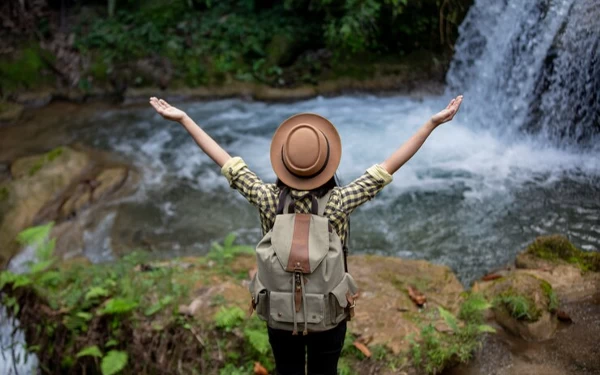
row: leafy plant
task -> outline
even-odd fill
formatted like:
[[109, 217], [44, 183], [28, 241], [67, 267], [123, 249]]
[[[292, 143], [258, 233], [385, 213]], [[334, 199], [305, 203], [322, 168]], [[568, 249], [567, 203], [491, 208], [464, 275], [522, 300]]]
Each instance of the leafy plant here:
[[94, 357], [101, 358], [103, 357], [102, 353], [96, 344], [85, 348], [78, 352], [76, 355], [77, 358], [85, 356], [90, 356]]
[[214, 319], [215, 321], [215, 325], [219, 328], [221, 328], [228, 332], [237, 327], [244, 321], [245, 313], [241, 308], [235, 306], [228, 308], [222, 307], [216, 314]]
[[101, 367], [102, 375], [112, 375], [116, 374], [122, 370], [126, 365], [128, 360], [128, 356], [126, 352], [121, 351], [111, 350], [103, 358], [101, 363]]
[[127, 299], [121, 298], [112, 298], [107, 301], [104, 307], [100, 312], [100, 314], [124, 314], [130, 312], [136, 308], [139, 303], [135, 301]]
[[210, 251], [207, 255], [207, 258], [215, 262], [219, 267], [223, 267], [238, 255], [243, 254], [253, 254], [255, 250], [251, 247], [243, 245], [233, 245], [237, 236], [233, 233], [229, 233], [224, 240], [222, 245], [216, 242], [213, 243]]
[[438, 314], [453, 332], [449, 334], [438, 332], [432, 324], [428, 324], [422, 327], [420, 333], [420, 339], [418, 343], [412, 336], [408, 338], [411, 345], [411, 354], [413, 362], [418, 368], [422, 368], [426, 373], [436, 374], [443, 370], [448, 364], [454, 361], [466, 362], [480, 343], [479, 339], [482, 333], [495, 333], [494, 328], [482, 323], [484, 319], [483, 312], [492, 306], [479, 294], [470, 293], [461, 306], [458, 318], [442, 307], [438, 307]]

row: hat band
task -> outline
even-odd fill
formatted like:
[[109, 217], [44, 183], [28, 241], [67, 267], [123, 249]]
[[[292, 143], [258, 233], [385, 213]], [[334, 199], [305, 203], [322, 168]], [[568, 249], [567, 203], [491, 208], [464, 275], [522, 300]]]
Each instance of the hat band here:
[[316, 172], [310, 175], [306, 176], [302, 176], [297, 174], [291, 169], [290, 169], [285, 160], [284, 155], [284, 146], [282, 146], [281, 156], [283, 164], [288, 171], [289, 172], [296, 177], [303, 179], [308, 179], [313, 178], [323, 172], [327, 166], [329, 160], [330, 154], [330, 149], [329, 142], [327, 138], [328, 137], [324, 137], [326, 141], [327, 148], [326, 159], [325, 157], [325, 162], [321, 168]]

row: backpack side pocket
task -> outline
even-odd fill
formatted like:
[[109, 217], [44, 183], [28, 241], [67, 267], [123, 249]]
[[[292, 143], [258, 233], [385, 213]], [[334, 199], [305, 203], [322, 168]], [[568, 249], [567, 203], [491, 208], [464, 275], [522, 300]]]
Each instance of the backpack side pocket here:
[[268, 321], [269, 313], [269, 294], [267, 290], [261, 282], [257, 273], [252, 280], [249, 287], [252, 298], [252, 305], [260, 319]]
[[348, 295], [353, 296], [358, 293], [358, 288], [352, 276], [347, 272], [340, 283], [330, 292], [329, 299], [329, 312], [331, 324], [338, 324], [348, 316], [348, 308], [349, 307]]

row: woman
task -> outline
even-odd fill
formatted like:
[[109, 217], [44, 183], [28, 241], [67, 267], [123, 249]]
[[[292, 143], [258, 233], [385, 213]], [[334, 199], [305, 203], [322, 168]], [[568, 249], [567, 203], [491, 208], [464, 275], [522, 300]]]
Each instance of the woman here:
[[[282, 123], [276, 131], [271, 144], [270, 156], [272, 166], [278, 179], [275, 184], [263, 183], [247, 166], [241, 158], [230, 156], [184, 112], [155, 97], [150, 98], [150, 103], [161, 116], [168, 120], [179, 122], [190, 134], [199, 146], [221, 169], [222, 173], [228, 180], [231, 187], [237, 190], [251, 203], [259, 209], [263, 235], [273, 229], [280, 193], [284, 188], [292, 198], [295, 213], [311, 213], [312, 196], [322, 197], [330, 193], [323, 215], [327, 218], [340, 239], [345, 244], [348, 231], [349, 215], [359, 206], [372, 198], [386, 185], [391, 182], [393, 174], [414, 155], [434, 129], [441, 124], [452, 120], [462, 103], [462, 96], [458, 96], [450, 102], [446, 108], [433, 116], [407, 141], [382, 163], [371, 167], [360, 177], [348, 185], [341, 187], [337, 186], [335, 175], [341, 156], [341, 141], [335, 127], [326, 119], [318, 115], [304, 113], [293, 116]], [[337, 373], [337, 365], [346, 332], [346, 321], [342, 320], [335, 328], [306, 335], [291, 335], [289, 331], [268, 327], [269, 339], [272, 347], [278, 375], [304, 374], [306, 357], [308, 353], [308, 375], [333, 375]]]

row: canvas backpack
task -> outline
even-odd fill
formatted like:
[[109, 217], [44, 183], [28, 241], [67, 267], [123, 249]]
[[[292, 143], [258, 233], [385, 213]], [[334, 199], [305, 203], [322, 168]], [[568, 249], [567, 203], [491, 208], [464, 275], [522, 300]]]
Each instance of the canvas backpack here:
[[311, 195], [312, 205], [310, 214], [294, 213], [294, 203], [287, 188], [281, 190], [274, 226], [256, 246], [258, 269], [250, 284], [252, 303], [251, 309], [272, 328], [292, 331], [293, 335], [297, 334], [299, 325], [304, 335], [310, 332], [324, 331], [336, 327], [340, 322], [353, 316], [358, 289], [354, 280], [347, 271], [344, 247], [337, 233], [331, 226], [327, 217], [323, 216], [331, 191], [319, 199]]

